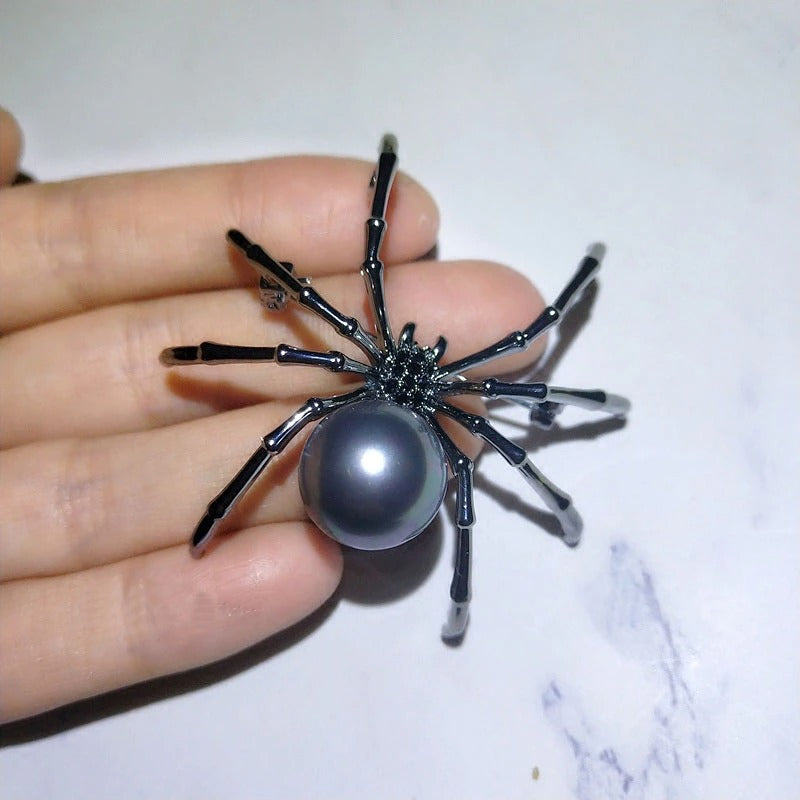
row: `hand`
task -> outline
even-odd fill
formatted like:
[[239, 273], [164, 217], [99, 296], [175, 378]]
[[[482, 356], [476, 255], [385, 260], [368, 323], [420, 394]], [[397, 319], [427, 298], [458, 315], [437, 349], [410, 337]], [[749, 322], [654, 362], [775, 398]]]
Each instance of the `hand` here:
[[[323, 370], [261, 365], [165, 368], [157, 360], [162, 348], [209, 339], [240, 344], [292, 344], [310, 349], [347, 349], [347, 344], [315, 317], [299, 309], [268, 315], [258, 303], [253, 270], [233, 258], [224, 241], [227, 228], [239, 227], [278, 258], [292, 260], [330, 302], [368, 324], [365, 290], [359, 274], [372, 164], [329, 158], [300, 157], [9, 187], [16, 168], [20, 137], [11, 117], [1, 115], [0, 208], [1, 320], [0, 477], [0, 718], [8, 721], [149, 678], [187, 669], [225, 657], [295, 623], [322, 603], [336, 589], [342, 566], [339, 548], [306, 521], [294, 473], [302, 441], [296, 442], [267, 471], [225, 523], [228, 531], [203, 560], [191, 559], [187, 541], [206, 505], [241, 465], [261, 438], [310, 396], [336, 393], [341, 381]], [[384, 251], [389, 304], [394, 330], [415, 319], [420, 342], [446, 335], [453, 360], [530, 322], [543, 304], [527, 280], [505, 268], [479, 262], [414, 262], [434, 246], [438, 221], [434, 202], [418, 184], [400, 174], [393, 196]], [[533, 360], [535, 351], [508, 360], [513, 368]]]

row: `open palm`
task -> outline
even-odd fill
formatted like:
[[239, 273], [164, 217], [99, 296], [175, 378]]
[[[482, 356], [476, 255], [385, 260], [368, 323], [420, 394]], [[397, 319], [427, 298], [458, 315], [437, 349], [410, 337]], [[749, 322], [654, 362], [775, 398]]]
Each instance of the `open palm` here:
[[[341, 377], [321, 371], [249, 365], [170, 372], [158, 364], [160, 350], [177, 342], [215, 340], [257, 344], [289, 343], [315, 350], [348, 348], [322, 321], [295, 309], [268, 315], [258, 303], [253, 272], [227, 249], [224, 233], [231, 227], [247, 230], [277, 257], [292, 261], [335, 306], [367, 323], [365, 295], [359, 273], [372, 164], [332, 158], [297, 157], [9, 187], [17, 166], [16, 128], [3, 113], [0, 176], [0, 332], [0, 424], [0, 719], [10, 720], [153, 677], [199, 666], [242, 649], [305, 617], [335, 590], [342, 570], [339, 548], [307, 522], [294, 474], [303, 437], [285, 452], [225, 524], [238, 535], [222, 539], [210, 558], [190, 559], [186, 541], [199, 515], [264, 434], [288, 416], [307, 397], [341, 391]], [[530, 283], [510, 270], [488, 263], [419, 261], [435, 244], [438, 218], [432, 199], [418, 184], [400, 174], [391, 205], [384, 255], [391, 315], [395, 326], [412, 318], [423, 343], [443, 333], [450, 342], [448, 357], [455, 360], [530, 320], [543, 304]], [[508, 359], [513, 369], [533, 360], [535, 350]]]

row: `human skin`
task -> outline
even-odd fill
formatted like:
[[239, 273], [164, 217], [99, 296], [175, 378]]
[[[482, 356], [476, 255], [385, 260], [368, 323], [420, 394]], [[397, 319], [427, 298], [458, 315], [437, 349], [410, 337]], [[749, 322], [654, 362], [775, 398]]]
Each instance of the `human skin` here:
[[[250, 364], [166, 370], [157, 359], [162, 348], [210, 339], [241, 344], [290, 344], [315, 350], [348, 349], [348, 344], [317, 318], [299, 309], [268, 315], [258, 303], [253, 270], [225, 245], [225, 230], [238, 227], [280, 259], [292, 260], [334, 306], [370, 324], [360, 268], [372, 165], [366, 162], [306, 156], [81, 179], [62, 183], [11, 186], [21, 150], [20, 130], [7, 111], [0, 113], [0, 511], [0, 721], [14, 720], [140, 681], [196, 667], [231, 655], [299, 621], [330, 597], [341, 577], [341, 551], [306, 519], [295, 474], [302, 436], [274, 463], [226, 522], [225, 531], [203, 559], [191, 559], [186, 541], [205, 506], [241, 465], [261, 438], [309, 397], [339, 392], [343, 380], [323, 370]], [[383, 250], [391, 322], [395, 330], [414, 319], [419, 341], [432, 344], [440, 333], [449, 340], [448, 359], [456, 359], [530, 323], [544, 304], [528, 280], [497, 263], [421, 261], [437, 241], [438, 213], [431, 197], [418, 183], [400, 173], [389, 208], [389, 227]], [[501, 369], [517, 369], [534, 361], [542, 345], [507, 359]], [[458, 431], [458, 443], [473, 456], [479, 445]]]

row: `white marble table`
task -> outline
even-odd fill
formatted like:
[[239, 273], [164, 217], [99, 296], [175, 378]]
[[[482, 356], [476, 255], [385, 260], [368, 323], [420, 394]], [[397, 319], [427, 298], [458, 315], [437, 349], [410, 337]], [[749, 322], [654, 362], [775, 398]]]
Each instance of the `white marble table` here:
[[572, 551], [544, 530], [537, 502], [498, 456], [483, 456], [478, 467], [473, 614], [463, 647], [446, 648], [437, 639], [451, 570], [452, 526], [448, 513], [408, 553], [350, 560], [336, 600], [301, 627], [222, 665], [130, 690], [6, 728], [0, 753], [2, 796], [10, 798], [314, 797], [355, 798], [790, 798], [800, 784], [798, 461], [798, 302], [800, 298], [800, 15], [795, 4], [525, 2], [488, 4], [423, 3], [159, 3], [75, 4], [11, 0], [0, 14], [0, 102], [15, 110], [29, 134], [25, 166], [45, 180], [91, 172], [304, 151], [371, 156], [377, 136], [388, 127], [400, 136], [402, 166], [431, 187], [442, 209], [441, 257], [483, 257], [513, 264], [552, 298], [588, 243], [600, 239], [610, 247], [594, 302], [584, 303], [552, 374], [567, 385], [599, 385], [631, 395], [635, 409], [624, 428], [569, 411], [560, 432], [549, 438], [526, 432], [522, 410], [499, 410], [500, 429], [531, 450], [538, 465], [574, 495], [586, 523], [583, 543]]

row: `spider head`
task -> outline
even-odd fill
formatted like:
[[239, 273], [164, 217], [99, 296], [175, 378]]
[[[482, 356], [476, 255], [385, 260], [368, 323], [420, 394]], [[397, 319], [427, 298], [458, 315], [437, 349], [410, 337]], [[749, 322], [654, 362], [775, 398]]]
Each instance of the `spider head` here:
[[391, 401], [421, 413], [429, 411], [435, 398], [435, 379], [437, 368], [437, 356], [431, 347], [423, 347], [408, 338], [399, 341], [395, 352], [386, 352], [374, 371], [374, 392], [379, 398]]

